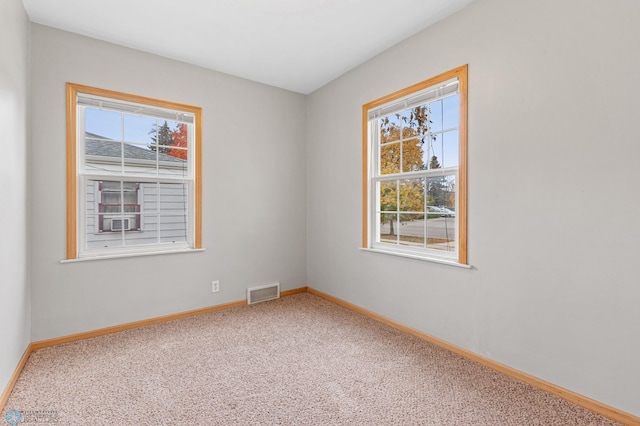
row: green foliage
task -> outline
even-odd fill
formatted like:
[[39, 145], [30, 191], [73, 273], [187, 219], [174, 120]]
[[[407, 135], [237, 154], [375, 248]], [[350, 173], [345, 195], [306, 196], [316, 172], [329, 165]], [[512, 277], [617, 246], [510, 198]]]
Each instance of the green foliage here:
[[171, 148], [166, 148], [174, 145], [175, 143], [172, 137], [172, 131], [169, 126], [167, 121], [165, 120], [164, 124], [158, 128], [154, 127], [149, 131], [150, 137], [154, 144], [149, 145], [149, 148], [154, 151], [158, 148], [160, 153], [165, 153], [171, 150]]
[[437, 169], [441, 167], [439, 162], [437, 156], [433, 155], [430, 161], [430, 169]]

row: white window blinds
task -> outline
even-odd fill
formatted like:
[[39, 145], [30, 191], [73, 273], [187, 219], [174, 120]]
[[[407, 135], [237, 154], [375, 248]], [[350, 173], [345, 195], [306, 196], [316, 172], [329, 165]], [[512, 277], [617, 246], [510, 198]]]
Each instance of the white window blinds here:
[[421, 105], [435, 101], [458, 93], [458, 79], [454, 78], [446, 81], [436, 86], [427, 89], [418, 93], [414, 93], [408, 96], [391, 103], [369, 110], [368, 119], [371, 120], [397, 113]]

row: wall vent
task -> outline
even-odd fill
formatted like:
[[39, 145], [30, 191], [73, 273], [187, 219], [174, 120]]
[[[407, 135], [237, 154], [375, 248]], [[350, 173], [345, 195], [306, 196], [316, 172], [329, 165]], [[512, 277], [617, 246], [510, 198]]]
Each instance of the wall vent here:
[[279, 288], [279, 283], [276, 283], [263, 286], [248, 288], [247, 291], [247, 303], [252, 304], [269, 300], [277, 299], [280, 295]]

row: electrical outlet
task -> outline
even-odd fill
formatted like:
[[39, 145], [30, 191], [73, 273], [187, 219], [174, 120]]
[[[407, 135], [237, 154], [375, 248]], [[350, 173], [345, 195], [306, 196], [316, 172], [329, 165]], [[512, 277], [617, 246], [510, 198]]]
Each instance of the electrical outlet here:
[[212, 280], [212, 293], [219, 292], [219, 284], [220, 284], [218, 280], [214, 280], [213, 282]]

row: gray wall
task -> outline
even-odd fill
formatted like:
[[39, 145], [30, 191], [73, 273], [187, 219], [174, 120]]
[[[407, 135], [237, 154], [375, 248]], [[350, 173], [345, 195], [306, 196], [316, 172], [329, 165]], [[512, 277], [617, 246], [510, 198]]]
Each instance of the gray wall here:
[[[639, 249], [640, 185], [638, 121], [640, 114], [640, 35], [640, 3], [630, 0], [544, 0], [532, 2], [505, 0], [477, 0], [467, 8], [389, 50], [310, 95], [307, 104], [307, 276], [309, 285], [505, 364], [639, 416], [640, 350], [640, 285], [635, 270]], [[474, 268], [470, 270], [360, 251], [361, 233], [361, 108], [362, 104], [468, 62], [469, 68], [469, 261]]]
[[0, 222], [3, 226], [3, 235], [0, 239], [0, 300], [2, 304], [0, 311], [0, 328], [2, 339], [0, 346], [0, 394], [4, 389], [30, 341], [30, 302], [28, 241], [29, 237], [28, 227], [29, 211], [28, 206], [29, 182], [27, 165], [28, 157], [28, 122], [29, 22], [20, 0], [1, 0], [0, 5], [0, 86], [0, 126], [3, 130], [3, 134], [0, 138], [0, 148], [2, 163], [0, 170]]
[[[247, 287], [279, 281], [283, 290], [306, 286], [305, 129], [305, 96], [39, 25], [32, 24], [32, 135], [33, 153], [31, 166], [34, 245], [32, 249], [32, 341], [40, 340], [243, 299]], [[206, 252], [79, 262], [60, 264], [65, 255], [65, 82], [71, 82], [203, 107], [203, 244]], [[220, 293], [211, 294], [212, 279], [220, 280]]]

